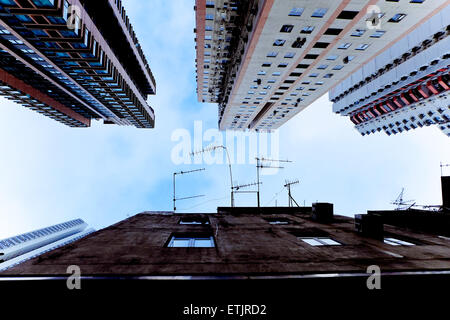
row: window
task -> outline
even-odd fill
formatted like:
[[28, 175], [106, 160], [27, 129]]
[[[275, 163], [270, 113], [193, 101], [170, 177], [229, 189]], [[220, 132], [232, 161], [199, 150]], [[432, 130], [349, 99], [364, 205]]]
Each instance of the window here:
[[366, 30], [362, 29], [357, 29], [350, 35], [356, 37], [360, 37], [364, 34]]
[[350, 43], [345, 43], [341, 44], [338, 48], [339, 49], [345, 50], [349, 48], [352, 44]]
[[384, 243], [394, 246], [414, 246], [415, 244], [405, 241], [393, 238], [385, 238], [384, 241]]
[[214, 20], [214, 15], [212, 14], [206, 14], [206, 20]]
[[207, 218], [195, 217], [190, 217], [188, 218], [181, 218], [179, 222], [179, 224], [184, 225], [209, 225], [209, 221]]
[[215, 247], [214, 237], [210, 236], [206, 236], [200, 235], [201, 236], [183, 235], [178, 236], [172, 236], [169, 243], [166, 247], [177, 248], [211, 248]]
[[310, 77], [318, 77], [319, 74], [317, 73], [313, 73], [308, 76]]
[[356, 57], [354, 56], [350, 56], [352, 55], [345, 57], [343, 60], [344, 64], [346, 64], [351, 61]]
[[277, 66], [280, 68], [286, 68], [288, 65], [288, 63], [281, 63]]
[[265, 220], [269, 222], [272, 225], [286, 225], [290, 224], [290, 220], [286, 218], [265, 218]]
[[337, 246], [342, 245], [338, 242], [333, 240], [333, 239], [326, 237], [301, 237], [300, 240], [312, 246]]
[[330, 43], [322, 42], [316, 42], [313, 47], [314, 48], [327, 48]]
[[326, 59], [332, 61], [333, 61], [337, 59], [339, 57], [336, 55], [331, 55]]
[[328, 9], [324, 8], [319, 8], [315, 10], [311, 17], [318, 18], [322, 18], [326, 13]]
[[273, 46], [283, 46], [285, 44], [286, 40], [281, 39], [277, 39], [273, 44]]
[[369, 37], [375, 38], [379, 38], [385, 34], [387, 32], [385, 31], [380, 30], [378, 31], [377, 31]]
[[355, 50], [362, 50], [360, 51], [366, 50], [369, 46], [369, 44], [363, 44], [359, 45], [356, 49], [355, 47]]
[[302, 14], [304, 10], [303, 8], [299, 8], [295, 7], [290, 11], [289, 16], [295, 16], [300, 17]]
[[406, 16], [406, 14], [401, 13], [397, 13], [399, 14], [396, 14], [390, 19], [387, 21], [390, 22], [397, 23], [404, 19]]
[[322, 70], [326, 69], [328, 66], [327, 64], [321, 64], [323, 65], [319, 65], [317, 69]]
[[306, 42], [306, 38], [302, 38], [298, 37], [296, 40], [296, 41], [293, 42], [292, 47], [293, 48], [302, 48], [303, 46]]
[[325, 78], [329, 78], [333, 77], [333, 74], [331, 73], [327, 73], [329, 74], [325, 74], [324, 77]]
[[319, 55], [317, 54], [309, 54], [305, 55], [304, 59], [311, 59], [313, 60], [319, 57]]
[[294, 58], [295, 54], [294, 52], [289, 52], [285, 54], [284, 57], [285, 58]]
[[422, 3], [426, 0], [411, 0], [410, 3]]
[[285, 33], [289, 33], [293, 30], [294, 26], [292, 25], [283, 25], [280, 31], [280, 32]]
[[350, 11], [344, 10], [338, 15], [337, 19], [344, 19], [351, 20], [360, 12], [356, 11]]
[[277, 57], [278, 53], [276, 52], [269, 52], [267, 55], [267, 57], [273, 57], [273, 58]]
[[306, 26], [308, 27], [304, 27], [301, 31], [301, 33], [307, 34], [311, 34], [313, 32], [314, 28], [314, 26]]
[[324, 35], [339, 35], [343, 30], [344, 29], [334, 28], [329, 28], [325, 31]]
[[345, 66], [341, 65], [336, 65], [335, 68], [334, 66], [332, 70], [340, 70]]

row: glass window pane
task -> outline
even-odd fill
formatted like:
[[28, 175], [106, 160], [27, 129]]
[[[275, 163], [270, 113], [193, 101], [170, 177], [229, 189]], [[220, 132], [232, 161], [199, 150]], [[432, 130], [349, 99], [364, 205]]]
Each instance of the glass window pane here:
[[314, 239], [310, 238], [302, 238], [301, 240], [306, 243], [312, 246], [321, 246], [324, 245], [320, 242]]
[[214, 247], [213, 241], [211, 239], [207, 238], [205, 239], [195, 239], [194, 246], [195, 247], [200, 248], [198, 247], [207, 248]]
[[320, 238], [320, 241], [326, 245], [341, 245], [341, 244], [329, 238]]
[[190, 239], [173, 239], [171, 247], [189, 247]]

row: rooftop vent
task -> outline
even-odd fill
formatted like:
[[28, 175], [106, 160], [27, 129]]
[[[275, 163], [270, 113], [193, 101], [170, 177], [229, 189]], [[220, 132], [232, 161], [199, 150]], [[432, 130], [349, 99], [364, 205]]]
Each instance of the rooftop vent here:
[[384, 228], [382, 220], [380, 216], [374, 215], [366, 215], [359, 214], [355, 216], [355, 228], [357, 232], [364, 236], [376, 239], [383, 240], [384, 238]]
[[323, 222], [325, 223], [333, 221], [334, 207], [332, 203], [313, 203], [312, 206], [312, 219], [319, 222]]

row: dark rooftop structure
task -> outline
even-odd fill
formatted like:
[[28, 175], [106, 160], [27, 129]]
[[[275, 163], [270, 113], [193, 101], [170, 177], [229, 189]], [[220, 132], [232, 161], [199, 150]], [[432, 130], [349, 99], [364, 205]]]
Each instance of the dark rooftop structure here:
[[155, 119], [154, 111], [147, 103], [147, 96], [156, 93], [156, 84], [148, 63], [120, 0], [0, 0], [0, 94], [26, 107], [71, 127], [89, 127], [92, 120], [103, 120], [105, 124], [112, 124], [145, 128], [153, 128]]
[[158, 277], [215, 278], [256, 279], [270, 277], [293, 278], [306, 276], [331, 274], [345, 276], [364, 274], [370, 265], [378, 265], [384, 273], [414, 273], [450, 271], [450, 238], [443, 235], [410, 230], [406, 228], [383, 223], [381, 237], [373, 236], [362, 231], [359, 225], [352, 218], [334, 215], [332, 204], [313, 204], [313, 207], [293, 208], [274, 207], [270, 208], [219, 208], [218, 213], [210, 214], [178, 214], [171, 212], [144, 212], [88, 236], [74, 243], [46, 254], [1, 274], [3, 276], [45, 276], [64, 275], [68, 265], [79, 265], [84, 275], [95, 276], [139, 276]]

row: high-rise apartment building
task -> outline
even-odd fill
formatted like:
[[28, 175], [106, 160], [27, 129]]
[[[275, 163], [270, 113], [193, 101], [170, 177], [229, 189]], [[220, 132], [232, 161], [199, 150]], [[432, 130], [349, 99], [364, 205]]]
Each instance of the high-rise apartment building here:
[[391, 44], [389, 48], [364, 64], [355, 72], [334, 88], [330, 93], [330, 99], [334, 102], [333, 111], [344, 116], [348, 116], [362, 135], [374, 133], [382, 131], [389, 135], [404, 132], [418, 128], [433, 125], [441, 129], [446, 135], [450, 136], [450, 106], [449, 101], [450, 77], [449, 73], [450, 57], [450, 41], [449, 37], [450, 29], [450, 5], [446, 1], [448, 6], [428, 19], [415, 29], [409, 32], [401, 39]]
[[348, 77], [437, 14], [448, 6], [448, 2], [439, 0], [401, 0], [397, 1], [375, 0], [352, 0], [330, 1], [288, 0], [214, 1], [196, 0], [196, 13], [197, 76], [199, 101], [219, 104], [219, 128], [238, 130], [267, 130], [276, 129]]
[[32, 110], [72, 127], [89, 127], [92, 119], [103, 120], [105, 124], [131, 125], [140, 128], [153, 128], [155, 117], [153, 109], [146, 103], [147, 96], [156, 92], [155, 81], [141, 47], [120, 0], [0, 0], [0, 94]]
[[6, 239], [0, 240], [0, 272], [14, 267], [26, 261], [37, 257], [45, 253], [78, 240], [95, 231], [87, 225], [84, 221], [80, 219], [74, 220], [15, 236]]

